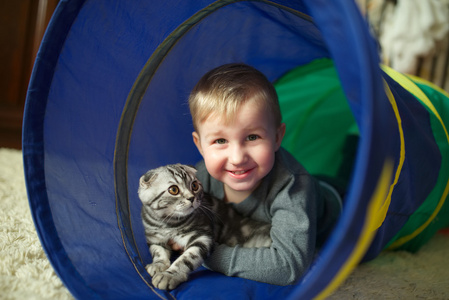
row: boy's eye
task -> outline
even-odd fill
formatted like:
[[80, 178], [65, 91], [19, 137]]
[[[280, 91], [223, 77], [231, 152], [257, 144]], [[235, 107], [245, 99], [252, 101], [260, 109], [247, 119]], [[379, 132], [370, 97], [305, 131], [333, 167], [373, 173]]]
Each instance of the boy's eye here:
[[218, 144], [225, 144], [226, 142], [226, 140], [221, 138], [222, 139], [219, 139], [215, 140], [215, 143]]
[[249, 135], [247, 138], [248, 141], [254, 141], [258, 139], [260, 137], [257, 135], [251, 134], [253, 135]]

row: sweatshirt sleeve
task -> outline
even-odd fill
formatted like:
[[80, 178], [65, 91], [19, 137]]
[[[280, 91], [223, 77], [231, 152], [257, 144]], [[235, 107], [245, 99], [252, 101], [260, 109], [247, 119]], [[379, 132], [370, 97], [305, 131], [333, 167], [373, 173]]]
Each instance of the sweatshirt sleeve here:
[[277, 194], [268, 210], [271, 218], [272, 227], [270, 234], [273, 242], [270, 248], [244, 248], [240, 246], [232, 247], [224, 245], [218, 245], [205, 263], [206, 267], [229, 276], [235, 276], [267, 283], [279, 285], [287, 285], [295, 283], [304, 273], [311, 264], [315, 250], [316, 230], [316, 211], [315, 202], [316, 192], [314, 183], [308, 174], [304, 175], [296, 175], [295, 180], [291, 179], [287, 184], [284, 182], [281, 190]]

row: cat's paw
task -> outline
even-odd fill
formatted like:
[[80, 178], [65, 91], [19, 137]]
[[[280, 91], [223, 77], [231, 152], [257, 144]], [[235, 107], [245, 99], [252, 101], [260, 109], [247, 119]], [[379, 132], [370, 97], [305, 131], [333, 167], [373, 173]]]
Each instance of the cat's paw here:
[[178, 273], [174, 274], [169, 271], [167, 272], [168, 271], [160, 273], [159, 273], [152, 277], [152, 283], [156, 288], [166, 290], [171, 290], [175, 288], [181, 283], [187, 281], [188, 276], [186, 275], [188, 274], [180, 274]]
[[146, 267], [147, 272], [153, 277], [155, 274], [164, 272], [165, 271], [169, 268], [170, 264], [165, 262], [159, 261], [158, 262], [154, 262], [150, 264], [147, 264]]

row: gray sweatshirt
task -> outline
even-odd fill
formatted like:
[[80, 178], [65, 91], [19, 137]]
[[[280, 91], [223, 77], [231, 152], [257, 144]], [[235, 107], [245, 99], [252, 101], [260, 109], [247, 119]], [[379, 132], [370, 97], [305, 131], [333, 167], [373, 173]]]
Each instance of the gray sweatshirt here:
[[[224, 274], [228, 276], [236, 276], [262, 282], [280, 285], [294, 284], [304, 273], [312, 262], [317, 245], [320, 245], [331, 231], [341, 211], [341, 202], [337, 195], [318, 183], [293, 156], [281, 148], [276, 154], [276, 160], [273, 168], [253, 193], [245, 200], [233, 206], [242, 214], [252, 218], [271, 223], [272, 227], [270, 234], [273, 242], [270, 248], [243, 248], [239, 246], [233, 247], [217, 244], [210, 256], [204, 264], [207, 268]], [[202, 183], [204, 190], [220, 199], [224, 199], [224, 191], [223, 184], [209, 175], [203, 161], [196, 165], [198, 171], [197, 176]]]

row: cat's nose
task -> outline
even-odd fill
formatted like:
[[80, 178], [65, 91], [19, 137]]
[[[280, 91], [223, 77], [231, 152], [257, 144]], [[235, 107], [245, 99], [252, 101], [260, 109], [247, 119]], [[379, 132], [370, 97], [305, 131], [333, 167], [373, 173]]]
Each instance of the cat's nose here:
[[196, 197], [191, 197], [186, 199], [192, 203], [194, 202], [195, 198]]

